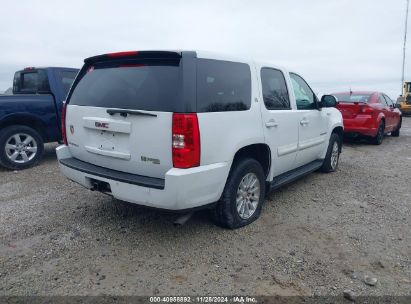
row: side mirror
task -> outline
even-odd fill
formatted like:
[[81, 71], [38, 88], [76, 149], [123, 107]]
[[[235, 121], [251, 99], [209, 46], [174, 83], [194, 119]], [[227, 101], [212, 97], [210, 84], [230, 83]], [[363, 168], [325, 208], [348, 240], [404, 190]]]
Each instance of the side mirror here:
[[323, 95], [321, 99], [321, 106], [324, 107], [335, 107], [337, 104], [337, 100], [335, 96], [331, 95]]

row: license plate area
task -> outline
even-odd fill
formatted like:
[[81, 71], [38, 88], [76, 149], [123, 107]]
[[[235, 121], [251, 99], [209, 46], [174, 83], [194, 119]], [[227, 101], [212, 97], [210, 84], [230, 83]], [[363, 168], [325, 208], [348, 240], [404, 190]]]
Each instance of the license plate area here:
[[129, 148], [129, 134], [108, 131], [102, 130], [91, 130], [89, 133], [89, 139], [84, 147], [88, 152], [121, 159], [127, 160], [131, 160], [131, 154]]
[[96, 148], [98, 148], [104, 150], [111, 150], [113, 151], [119, 148], [119, 146], [122, 146], [122, 141], [127, 140], [125, 139], [129, 136], [125, 135], [121, 136], [118, 132], [117, 134], [114, 132], [102, 130], [94, 131], [95, 144]]

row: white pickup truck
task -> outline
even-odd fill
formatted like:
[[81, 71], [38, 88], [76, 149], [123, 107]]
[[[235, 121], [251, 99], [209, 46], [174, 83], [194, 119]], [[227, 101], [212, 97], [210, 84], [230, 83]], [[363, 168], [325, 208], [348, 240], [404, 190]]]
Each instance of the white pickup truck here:
[[62, 117], [64, 145], [56, 148], [60, 167], [64, 175], [87, 188], [107, 193], [120, 200], [163, 209], [185, 211], [201, 208], [212, 208], [217, 224], [229, 228], [236, 228], [249, 224], [259, 217], [265, 197], [268, 192], [311, 172], [318, 170], [329, 172], [336, 171], [342, 144], [343, 128], [342, 116], [336, 108], [336, 98], [326, 94], [320, 101], [303, 78], [297, 74], [272, 64], [232, 58], [203, 52], [183, 51], [133, 51], [101, 55], [87, 58], [69, 93]]

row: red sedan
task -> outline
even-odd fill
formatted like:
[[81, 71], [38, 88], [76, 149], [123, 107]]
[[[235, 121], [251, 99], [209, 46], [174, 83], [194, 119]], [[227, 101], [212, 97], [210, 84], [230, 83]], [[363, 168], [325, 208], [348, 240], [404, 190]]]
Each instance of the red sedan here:
[[401, 113], [394, 102], [386, 95], [380, 92], [373, 92], [357, 91], [355, 92], [345, 92], [331, 94], [336, 97], [338, 102], [337, 107], [342, 114], [344, 123], [344, 132], [346, 135], [357, 136], [363, 135], [369, 137], [374, 144], [381, 144], [385, 134], [389, 133], [393, 136], [399, 136], [402, 120]]

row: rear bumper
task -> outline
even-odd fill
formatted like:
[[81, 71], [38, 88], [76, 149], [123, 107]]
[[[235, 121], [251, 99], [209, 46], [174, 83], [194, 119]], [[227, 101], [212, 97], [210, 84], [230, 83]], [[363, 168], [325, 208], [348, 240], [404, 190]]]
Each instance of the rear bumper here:
[[59, 160], [61, 165], [81, 172], [90, 174], [102, 178], [106, 178], [115, 181], [124, 182], [129, 184], [158, 189], [164, 189], [165, 184], [164, 179], [155, 178], [137, 175], [132, 174], [97, 166], [74, 158], [64, 158]]
[[71, 180], [89, 189], [93, 188], [93, 182], [98, 181], [108, 183], [110, 186], [112, 196], [120, 200], [147, 206], [152, 207], [171, 210], [182, 210], [200, 207], [214, 202], [218, 201], [223, 191], [230, 168], [231, 163], [227, 162], [208, 165], [187, 169], [180, 169], [172, 168], [166, 174], [164, 179], [153, 178], [130, 174], [96, 166], [90, 164], [73, 158], [67, 146], [60, 146], [56, 149], [59, 162], [60, 169], [65, 176]]
[[375, 119], [370, 116], [366, 115], [358, 115], [354, 118], [345, 118], [343, 119], [344, 125], [344, 133], [347, 134], [354, 134], [366, 136], [376, 136], [376, 135], [378, 131], [378, 126], [375, 121]]

